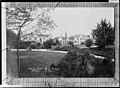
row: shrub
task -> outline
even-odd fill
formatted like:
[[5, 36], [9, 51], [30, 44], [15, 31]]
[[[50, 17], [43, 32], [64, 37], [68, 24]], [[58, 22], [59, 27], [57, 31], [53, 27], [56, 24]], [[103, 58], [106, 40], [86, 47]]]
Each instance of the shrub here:
[[84, 42], [82, 42], [81, 45], [84, 45]]
[[90, 57], [88, 53], [85, 53], [83, 56], [82, 54], [78, 55], [77, 53], [73, 51], [69, 51], [65, 57], [61, 59], [61, 60], [57, 66], [59, 68], [58, 72], [57, 72], [59, 76], [64, 77], [86, 77], [91, 76], [93, 72], [93, 67], [92, 69], [88, 67], [91, 66], [92, 67], [89, 62], [90, 62], [89, 59], [90, 61]]
[[47, 40], [47, 41], [43, 43], [45, 49], [50, 49], [52, 45], [54, 45], [53, 39], [49, 39], [51, 40]]
[[54, 50], [65, 51], [69, 51], [74, 47], [72, 47], [68, 45], [63, 46], [57, 45], [59, 46], [54, 47]]
[[68, 43], [70, 46], [74, 46], [73, 42], [69, 41]]
[[57, 40], [59, 39], [57, 39], [54, 44], [55, 45], [61, 45], [61, 43]]
[[96, 57], [90, 55], [90, 50], [88, 49], [86, 50], [85, 50], [83, 54], [77, 54], [77, 52], [73, 50], [69, 51], [60, 61], [57, 65], [52, 64], [51, 67], [55, 68], [59, 68], [58, 69], [55, 73], [58, 75], [56, 76], [65, 77], [98, 77], [102, 76], [100, 77], [114, 76], [114, 63], [113, 63], [108, 59], [102, 60], [98, 58], [94, 58]]
[[69, 51], [73, 48], [70, 46], [64, 46], [60, 48], [62, 49], [60, 50], [65, 51]]
[[71, 51], [73, 51], [77, 53], [84, 53], [84, 49], [81, 49], [76, 46], [72, 48]]
[[60, 45], [56, 46], [52, 49], [55, 50], [59, 50], [57, 51], [61, 50], [60, 46], [58, 46]]
[[44, 45], [39, 45], [41, 46], [38, 48], [43, 49], [45, 48]]
[[[32, 42], [26, 41], [20, 41], [19, 45], [19, 49], [26, 49], [31, 43]], [[16, 48], [17, 48], [17, 47], [16, 46]]]
[[[114, 63], [112, 63], [107, 59], [105, 59], [101, 62], [96, 64], [95, 67], [94, 76], [99, 77], [97, 76], [106, 77], [114, 77]], [[103, 70], [103, 68], [104, 68], [104, 69]]]
[[91, 39], [87, 39], [85, 42], [85, 45], [90, 48], [90, 47], [92, 44], [92, 40]]
[[34, 44], [30, 46], [32, 49], [36, 49], [36, 45]]
[[105, 47], [106, 46], [105, 41], [105, 40], [98, 38], [97, 37], [95, 44], [98, 45], [99, 49], [101, 49]]

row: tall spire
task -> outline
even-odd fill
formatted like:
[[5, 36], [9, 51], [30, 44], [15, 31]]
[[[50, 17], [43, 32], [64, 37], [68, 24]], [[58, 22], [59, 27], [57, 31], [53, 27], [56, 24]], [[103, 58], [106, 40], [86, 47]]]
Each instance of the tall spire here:
[[62, 33], [61, 36], [59, 37], [62, 37]]
[[65, 33], [65, 37], [67, 38], [67, 33]]

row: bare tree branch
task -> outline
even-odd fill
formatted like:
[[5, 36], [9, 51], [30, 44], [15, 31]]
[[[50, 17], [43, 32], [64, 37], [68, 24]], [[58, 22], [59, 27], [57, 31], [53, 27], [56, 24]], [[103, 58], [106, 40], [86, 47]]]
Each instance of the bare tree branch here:
[[[41, 15], [43, 13], [40, 14], [36, 17], [30, 22], [27, 24], [21, 27], [24, 27], [30, 24], [31, 23]], [[61, 2], [58, 2], [54, 7], [56, 8]], [[22, 31], [25, 32], [27, 30]]]
[[32, 32], [21, 36], [19, 37], [24, 37], [25, 36], [33, 33], [39, 29], [37, 29]]
[[32, 20], [32, 21], [27, 24], [21, 27], [24, 27], [30, 24], [31, 23], [41, 15], [40, 13], [39, 15]]
[[60, 3], [62, 2], [58, 2], [55, 6], [55, 9]]

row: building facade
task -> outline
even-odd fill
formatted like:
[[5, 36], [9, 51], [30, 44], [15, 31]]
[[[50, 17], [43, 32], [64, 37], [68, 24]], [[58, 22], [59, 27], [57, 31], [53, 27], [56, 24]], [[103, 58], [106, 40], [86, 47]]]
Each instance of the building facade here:
[[22, 41], [33, 41], [37, 43], [43, 44], [43, 42], [45, 42], [47, 40], [52, 39], [52, 35], [51, 34], [47, 34], [35, 33], [31, 33], [33, 34], [26, 35], [22, 37], [21, 38]]
[[63, 38], [62, 36], [54, 38], [55, 40], [58, 39], [58, 41], [62, 44], [66, 44], [71, 41], [72, 42], [76, 45], [76, 44], [80, 44], [86, 42], [84, 41], [91, 38], [89, 37], [91, 36], [87, 35], [80, 34], [68, 37], [67, 36], [67, 32]]

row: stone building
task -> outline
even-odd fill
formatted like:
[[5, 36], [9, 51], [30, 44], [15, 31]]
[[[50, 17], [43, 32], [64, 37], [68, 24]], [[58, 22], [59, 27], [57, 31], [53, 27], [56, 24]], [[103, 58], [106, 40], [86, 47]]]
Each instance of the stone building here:
[[76, 45], [76, 44], [80, 44], [86, 42], [84, 41], [91, 38], [89, 37], [91, 36], [87, 35], [80, 34], [68, 37], [66, 32], [64, 37], [60, 36], [59, 37], [55, 37], [54, 40], [58, 39], [58, 41], [62, 44], [66, 44], [71, 41], [72, 42]]

